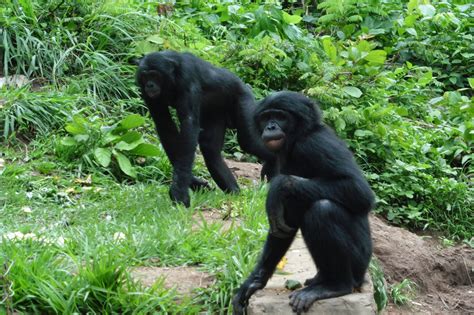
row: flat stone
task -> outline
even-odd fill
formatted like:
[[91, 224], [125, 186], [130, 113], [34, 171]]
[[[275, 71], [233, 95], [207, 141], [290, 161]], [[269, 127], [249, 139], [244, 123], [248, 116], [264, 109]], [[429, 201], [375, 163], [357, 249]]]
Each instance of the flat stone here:
[[[248, 310], [248, 314], [293, 314], [292, 310], [289, 304], [289, 295], [293, 292], [285, 288], [285, 284], [286, 280], [297, 280], [303, 285], [306, 279], [314, 277], [316, 273], [315, 265], [299, 232], [286, 255], [287, 262], [282, 270], [277, 270], [264, 289], [256, 292], [249, 302]], [[367, 273], [366, 281], [360, 291], [340, 297], [316, 301], [306, 314], [376, 314], [376, 306], [373, 297], [373, 287], [369, 276]]]

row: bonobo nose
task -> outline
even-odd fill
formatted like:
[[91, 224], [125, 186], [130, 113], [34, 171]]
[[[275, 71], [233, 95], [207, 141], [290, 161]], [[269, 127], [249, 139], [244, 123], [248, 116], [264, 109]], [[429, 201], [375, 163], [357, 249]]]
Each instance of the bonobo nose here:
[[268, 131], [272, 131], [276, 130], [276, 125], [273, 123], [271, 123], [267, 125], [266, 128]]
[[146, 84], [146, 88], [150, 89], [154, 88], [154, 83], [151, 82], [147, 82]]

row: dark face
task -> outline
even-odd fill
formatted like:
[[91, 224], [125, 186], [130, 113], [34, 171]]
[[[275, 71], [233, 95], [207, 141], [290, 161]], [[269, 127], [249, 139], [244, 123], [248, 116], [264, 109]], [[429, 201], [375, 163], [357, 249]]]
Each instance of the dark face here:
[[161, 87], [160, 76], [158, 72], [154, 70], [148, 70], [140, 69], [137, 76], [138, 81], [143, 93], [150, 98], [158, 97], [161, 93]]
[[261, 133], [261, 137], [264, 144], [269, 150], [273, 152], [277, 152], [281, 150], [287, 142], [287, 134], [291, 127], [292, 123], [292, 117], [287, 111], [272, 109], [263, 111], [257, 118], [258, 123], [258, 127]]

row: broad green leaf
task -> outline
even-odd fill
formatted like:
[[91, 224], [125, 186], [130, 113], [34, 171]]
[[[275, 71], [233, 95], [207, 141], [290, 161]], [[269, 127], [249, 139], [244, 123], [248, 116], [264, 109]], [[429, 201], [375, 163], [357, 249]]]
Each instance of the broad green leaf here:
[[383, 65], [386, 59], [387, 53], [383, 50], [374, 50], [372, 51], [371, 51], [363, 58], [372, 64]]
[[79, 134], [74, 136], [74, 139], [79, 142], [87, 142], [85, 141], [89, 140], [89, 135], [85, 134]]
[[140, 141], [136, 141], [136, 142], [129, 143], [122, 141], [121, 141], [117, 143], [114, 148], [118, 150], [125, 151], [129, 151], [137, 147], [140, 143]]
[[419, 78], [418, 83], [423, 86], [424, 86], [431, 82], [432, 80], [432, 73], [431, 71], [427, 71], [423, 76]]
[[133, 115], [130, 115], [121, 120], [119, 124], [120, 126], [121, 127], [125, 129], [130, 129], [143, 125], [145, 121], [145, 118], [140, 115], [136, 114], [131, 114]]
[[131, 164], [129, 159], [124, 155], [118, 152], [114, 151], [114, 155], [118, 163], [120, 168], [124, 173], [133, 178], [136, 178], [137, 174], [136, 175], [136, 171], [134, 168]]
[[116, 135], [111, 132], [107, 133], [106, 133], [103, 139], [105, 144], [107, 144], [111, 142], [117, 142], [116, 140], [120, 139], [122, 138], [118, 135]]
[[430, 4], [427, 4], [423, 5], [419, 5], [418, 7], [420, 11], [424, 17], [432, 17], [436, 14], [436, 10], [435, 7]]
[[120, 141], [123, 141], [129, 143], [135, 142], [142, 139], [142, 135], [139, 132], [135, 131], [128, 131], [127, 133], [120, 137]]
[[373, 132], [369, 130], [363, 130], [359, 129], [355, 131], [354, 135], [357, 137], [361, 137], [372, 136], [373, 134]]
[[142, 156], [159, 156], [161, 153], [160, 149], [157, 147], [151, 144], [141, 143], [143, 144], [139, 144], [137, 147], [130, 151], [131, 154]]
[[330, 59], [334, 64], [337, 64], [337, 58], [338, 60], [337, 53], [337, 49], [333, 43], [330, 37], [324, 37], [322, 40], [324, 50]]
[[155, 44], [162, 45], [164, 43], [164, 39], [161, 37], [157, 35], [153, 35], [148, 37], [147, 36], [147, 41]]
[[405, 17], [404, 21], [404, 25], [407, 27], [412, 27], [414, 26], [417, 19], [417, 15], [409, 15]]
[[84, 128], [85, 127], [74, 122], [71, 123], [67, 124], [65, 128], [67, 132], [68, 132], [73, 135], [83, 134], [86, 133], [86, 129]]
[[286, 13], [288, 12], [282, 11], [283, 13], [283, 21], [288, 24], [298, 24], [302, 19], [303, 18], [297, 15], [293, 15]]
[[61, 139], [61, 144], [65, 146], [73, 146], [77, 145], [77, 141], [74, 138], [70, 137], [65, 137]]
[[410, 34], [414, 36], [417, 36], [417, 31], [413, 28], [407, 28], [406, 31]]
[[347, 87], [343, 87], [343, 91], [349, 95], [353, 97], [358, 98], [362, 95], [362, 91], [359, 88], [350, 86], [345, 86]]
[[110, 165], [111, 159], [111, 152], [109, 149], [103, 148], [96, 148], [94, 151], [94, 155], [97, 161], [100, 165], [104, 167], [108, 167]]
[[468, 78], [468, 82], [471, 88], [474, 89], [474, 78]]

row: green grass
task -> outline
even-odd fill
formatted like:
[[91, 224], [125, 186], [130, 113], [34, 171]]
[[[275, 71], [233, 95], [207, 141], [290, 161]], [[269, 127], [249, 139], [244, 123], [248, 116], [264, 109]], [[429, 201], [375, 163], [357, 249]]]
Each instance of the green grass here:
[[[78, 178], [57, 166], [53, 169], [51, 164], [39, 156], [24, 162], [19, 151], [7, 150], [4, 157], [7, 163], [0, 178], [2, 193], [0, 197], [1, 234], [0, 264], [11, 268], [5, 278], [7, 283], [12, 284], [9, 301], [14, 310], [40, 313], [105, 312], [146, 313], [157, 309], [174, 313], [196, 313], [200, 311], [219, 312], [228, 307], [233, 290], [250, 271], [261, 248], [267, 227], [264, 205], [265, 186], [245, 187], [241, 194], [233, 196], [225, 195], [219, 190], [194, 193], [190, 209], [172, 205], [168, 197], [167, 187], [156, 182], [122, 185], [99, 173], [91, 174], [91, 183], [84, 183], [85, 176]], [[175, 304], [176, 292], [163, 289], [163, 282], [147, 289], [132, 281], [127, 271], [129, 267], [141, 265], [170, 266], [195, 265], [217, 277], [217, 284], [207, 289], [203, 289], [194, 297]], [[208, 208], [223, 209], [222, 216], [229, 215], [241, 219], [240, 225], [234, 224], [229, 231], [222, 230], [219, 222], [205, 225], [196, 230], [193, 215]], [[48, 145], [38, 144], [37, 151], [41, 152]], [[117, 240], [119, 234], [125, 238]]]

